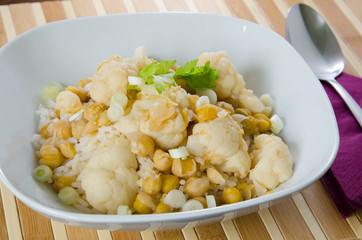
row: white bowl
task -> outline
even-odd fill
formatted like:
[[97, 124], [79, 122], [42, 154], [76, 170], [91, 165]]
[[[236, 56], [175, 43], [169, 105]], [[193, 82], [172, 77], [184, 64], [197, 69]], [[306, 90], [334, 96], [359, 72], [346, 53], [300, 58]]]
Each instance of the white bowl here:
[[[67, 224], [85, 227], [114, 230], [134, 230], [180, 228], [219, 221], [254, 212], [269, 203], [273, 203], [305, 188], [321, 177], [333, 163], [339, 144], [339, 135], [333, 110], [324, 89], [309, 67], [287, 41], [277, 34], [261, 26], [241, 19], [207, 14], [171, 13], [145, 13], [82, 18], [50, 23], [31, 30], [17, 37], [0, 49], [0, 69], [1, 77], [0, 100], [2, 115], [1, 119], [0, 156], [0, 179], [13, 194], [31, 208], [46, 216]], [[31, 174], [37, 163], [31, 143], [37, 124], [34, 113], [39, 103], [42, 86], [53, 81], [58, 81], [68, 85], [74, 84], [82, 78], [93, 75], [98, 65], [110, 55], [118, 54], [124, 57], [132, 57], [135, 47], [146, 44], [149, 55], [158, 59], [177, 59], [179, 63], [196, 58], [203, 52], [223, 50], [227, 52], [232, 62], [243, 76], [249, 89], [253, 89], [256, 94], [270, 93], [275, 101], [275, 111], [284, 121], [285, 127], [281, 135], [288, 145], [295, 159], [294, 173], [291, 179], [274, 190], [272, 194], [230, 205], [196, 211], [156, 215], [132, 215], [128, 216], [83, 214], [72, 208], [62, 205], [51, 187], [34, 181]]]

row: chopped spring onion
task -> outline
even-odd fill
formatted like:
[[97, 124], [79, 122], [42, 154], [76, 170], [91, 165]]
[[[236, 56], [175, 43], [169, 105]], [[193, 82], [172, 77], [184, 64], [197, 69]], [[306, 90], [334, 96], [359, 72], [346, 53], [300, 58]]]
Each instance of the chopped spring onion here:
[[281, 119], [278, 115], [274, 114], [270, 119], [271, 123], [271, 129], [273, 133], [277, 134], [283, 129], [284, 125]]
[[269, 107], [273, 107], [274, 102], [272, 98], [269, 94], [262, 94], [264, 95], [260, 96], [260, 99], [264, 106]]
[[129, 209], [129, 206], [125, 205], [120, 205], [117, 209], [117, 214], [120, 215], [131, 215], [132, 213], [131, 209]]
[[145, 84], [145, 80], [143, 78], [134, 76], [129, 76], [128, 79], [129, 85], [136, 85], [136, 86], [138, 85]]
[[107, 113], [107, 117], [113, 122], [119, 121], [117, 120], [124, 115], [124, 109], [120, 106], [112, 106], [108, 108]]
[[80, 197], [79, 195], [74, 188], [70, 187], [64, 187], [59, 191], [58, 196], [61, 201], [66, 204], [72, 204], [76, 203], [79, 199]]
[[200, 90], [196, 92], [197, 95], [201, 97], [202, 96], [206, 96], [208, 97], [211, 104], [216, 104], [217, 100], [217, 94], [211, 89], [206, 89], [204, 90]]
[[187, 148], [184, 146], [174, 149], [172, 149], [168, 150], [169, 153], [172, 158], [180, 158], [184, 159], [188, 157], [189, 155]]
[[210, 208], [216, 207], [216, 201], [214, 196], [212, 195], [207, 195], [206, 198], [207, 203], [207, 207]]
[[34, 169], [33, 172], [33, 176], [35, 180], [42, 182], [46, 182], [51, 183], [52, 181], [53, 172], [52, 171], [48, 166], [44, 165], [40, 165]]
[[175, 209], [180, 208], [185, 204], [186, 200], [185, 194], [179, 190], [174, 189], [174, 190], [169, 191], [162, 202], [170, 206]]
[[70, 117], [69, 120], [71, 122], [75, 120], [79, 120], [81, 118], [83, 111], [84, 113], [84, 108], [83, 108], [77, 112]]
[[196, 103], [196, 109], [197, 109], [207, 104], [210, 104], [210, 100], [208, 96], [201, 96]]
[[111, 108], [113, 106], [119, 106], [123, 108], [123, 110], [126, 106], [128, 102], [128, 98], [125, 94], [121, 92], [118, 92], [114, 94], [111, 99], [110, 104]]
[[186, 211], [190, 211], [199, 210], [203, 209], [203, 205], [199, 201], [195, 200], [189, 200], [182, 206], [182, 210], [183, 212]]
[[44, 85], [42, 92], [42, 96], [45, 100], [54, 99], [55, 99], [60, 91], [59, 87], [55, 85], [46, 85], [45, 87]]

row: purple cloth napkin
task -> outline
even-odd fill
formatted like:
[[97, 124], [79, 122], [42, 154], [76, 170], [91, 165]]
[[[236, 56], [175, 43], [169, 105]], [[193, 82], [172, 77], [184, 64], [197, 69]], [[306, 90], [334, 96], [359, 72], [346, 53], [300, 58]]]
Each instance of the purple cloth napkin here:
[[[331, 167], [322, 178], [326, 187], [343, 218], [348, 217], [352, 212], [361, 208], [362, 206], [362, 130], [347, 106], [331, 85], [323, 82], [323, 85], [332, 104], [336, 117], [339, 129], [340, 137], [340, 146], [335, 160]], [[362, 105], [362, 79], [345, 73], [343, 73], [336, 79], [350, 94], [361, 107]]]

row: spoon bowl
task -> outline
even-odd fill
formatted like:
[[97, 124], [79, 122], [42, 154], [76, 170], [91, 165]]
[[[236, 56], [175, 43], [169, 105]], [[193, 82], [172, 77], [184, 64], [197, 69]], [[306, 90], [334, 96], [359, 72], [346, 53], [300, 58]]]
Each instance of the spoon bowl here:
[[344, 68], [344, 58], [337, 40], [323, 17], [310, 7], [304, 4], [294, 4], [289, 11], [286, 20], [286, 37], [287, 39], [305, 60], [319, 79], [330, 83], [342, 97], [362, 128], [362, 111], [360, 107], [350, 95], [335, 79], [335, 78], [341, 74]]

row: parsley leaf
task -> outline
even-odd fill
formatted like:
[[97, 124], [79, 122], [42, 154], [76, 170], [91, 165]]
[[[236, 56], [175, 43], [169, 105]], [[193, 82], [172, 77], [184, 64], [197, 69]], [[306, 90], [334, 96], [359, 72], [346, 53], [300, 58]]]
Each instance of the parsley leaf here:
[[139, 77], [145, 79], [147, 85], [148, 84], [152, 84], [153, 75], [155, 74], [158, 68], [159, 63], [157, 62], [153, 62], [142, 69], [139, 73]]
[[204, 66], [196, 66], [198, 59], [195, 59], [195, 60], [188, 62], [182, 67], [177, 69], [174, 75], [174, 79], [181, 78], [185, 79], [192, 90], [193, 89], [202, 90], [209, 89], [216, 86], [214, 81], [218, 79], [218, 71], [210, 67], [210, 61], [206, 62]]
[[169, 60], [171, 61], [166, 60], [162, 60], [159, 64], [156, 72], [156, 75], [167, 74], [169, 70], [176, 62], [176, 60]]
[[160, 76], [154, 75], [153, 81], [152, 85], [156, 88], [157, 92], [160, 94], [164, 91], [166, 87], [170, 87], [170, 85], [174, 86], [175, 85], [175, 81], [172, 79], [167, 77], [167, 76], [165, 77], [161, 75]]
[[175, 81], [172, 79], [173, 73], [168, 73], [169, 69], [176, 63], [176, 60], [164, 60], [160, 62], [161, 63], [155, 62], [151, 63], [140, 71], [139, 76], [140, 77], [144, 78], [146, 82], [146, 84], [154, 86], [159, 94], [161, 94], [165, 89], [165, 88], [170, 86], [171, 85], [175, 85]]
[[218, 71], [210, 67], [210, 61], [206, 62], [204, 66], [197, 66], [198, 59], [195, 59], [186, 63], [183, 67], [178, 68], [175, 73], [169, 73], [170, 68], [176, 63], [176, 60], [163, 60], [160, 62], [154, 62], [150, 64], [144, 68], [139, 72], [139, 77], [145, 78], [146, 84], [154, 86], [159, 94], [160, 94], [168, 87], [176, 85], [174, 79], [181, 78], [186, 80], [191, 89], [195, 89], [200, 90], [209, 89], [216, 86], [214, 81], [218, 79]]

